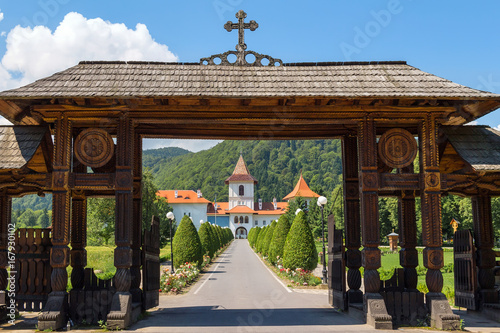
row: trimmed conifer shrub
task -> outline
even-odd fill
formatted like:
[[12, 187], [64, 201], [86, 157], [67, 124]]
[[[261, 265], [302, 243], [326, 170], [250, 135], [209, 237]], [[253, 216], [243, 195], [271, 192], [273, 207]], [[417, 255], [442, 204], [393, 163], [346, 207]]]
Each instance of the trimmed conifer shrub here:
[[313, 237], [312, 232], [307, 223], [305, 214], [302, 210], [296, 216], [292, 224], [286, 239], [283, 254], [283, 264], [284, 268], [289, 268], [294, 270], [297, 268], [301, 268], [310, 271], [317, 267], [318, 256]]
[[269, 226], [267, 226], [263, 228], [259, 234], [256, 244], [256, 248], [258, 253], [262, 253], [263, 245], [264, 240], [266, 235], [269, 228]]
[[248, 240], [251, 247], [254, 248], [255, 246], [256, 241], [259, 233], [260, 233], [261, 229], [260, 227], [256, 227], [251, 229], [248, 238]]
[[211, 252], [212, 253], [211, 257], [213, 257], [215, 253], [218, 249], [218, 240], [217, 236], [215, 232], [214, 226], [212, 224], [208, 224], [208, 231], [210, 236], [210, 240]]
[[276, 264], [278, 259], [277, 260], [278, 255], [281, 259], [283, 256], [283, 251], [285, 243], [290, 227], [290, 222], [285, 214], [280, 216], [273, 234], [273, 237], [270, 244], [268, 252], [268, 258], [271, 263]]
[[173, 240], [174, 262], [174, 267], [178, 267], [186, 262], [190, 262], [198, 265], [201, 265], [203, 258], [203, 250], [199, 235], [193, 223], [189, 217], [185, 215], [182, 219], [177, 229]]
[[210, 232], [210, 224], [209, 222], [201, 223], [198, 233], [202, 246], [203, 250], [203, 254], [208, 254], [212, 258], [214, 253], [213, 248], [213, 244], [212, 239], [213, 235]]
[[273, 221], [269, 226], [267, 231], [265, 237], [262, 242], [262, 254], [267, 257], [270, 244], [273, 237], [273, 234], [275, 230], [277, 223], [276, 221]]

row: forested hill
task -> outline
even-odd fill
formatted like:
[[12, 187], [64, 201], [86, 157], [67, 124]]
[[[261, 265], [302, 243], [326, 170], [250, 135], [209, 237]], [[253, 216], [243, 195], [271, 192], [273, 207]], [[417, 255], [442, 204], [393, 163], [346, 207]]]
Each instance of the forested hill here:
[[167, 148], [162, 148], [143, 151], [143, 167], [148, 168], [154, 174], [158, 169], [157, 167], [163, 163], [167, 162], [171, 159], [175, 157], [190, 153], [190, 151], [188, 150], [176, 147], [165, 147]]
[[231, 175], [241, 152], [250, 172], [259, 182], [256, 187], [255, 199], [261, 198], [265, 201], [271, 201], [275, 195], [279, 202], [285, 196], [292, 191], [300, 175], [301, 170], [306, 181], [313, 190], [320, 194], [329, 196], [331, 192], [341, 181], [341, 147], [340, 140], [288, 140], [286, 141], [223, 141], [209, 150], [185, 154], [164, 160], [160, 158], [154, 160], [154, 163], [145, 163], [153, 160], [153, 156], [159, 155], [158, 150], [152, 150], [144, 151], [144, 166], [150, 168], [153, 172], [155, 183], [160, 190], [175, 189], [194, 190], [201, 189], [204, 197], [213, 201], [216, 193], [218, 201], [228, 201], [228, 187], [224, 183], [225, 179]]

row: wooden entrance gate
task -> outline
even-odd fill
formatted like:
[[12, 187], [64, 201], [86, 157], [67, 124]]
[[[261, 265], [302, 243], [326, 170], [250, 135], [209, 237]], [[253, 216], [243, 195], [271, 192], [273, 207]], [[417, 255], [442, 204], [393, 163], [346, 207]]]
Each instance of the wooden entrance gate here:
[[329, 301], [331, 305], [345, 311], [347, 308], [346, 285], [345, 253], [345, 249], [343, 241], [343, 231], [335, 228], [335, 223], [334, 216], [330, 215], [328, 218], [328, 275], [329, 297]]
[[16, 297], [17, 309], [20, 311], [41, 311], [44, 307], [51, 289], [50, 279], [52, 272], [52, 268], [50, 265], [50, 251], [52, 246], [51, 237], [51, 229], [31, 228], [21, 228], [16, 231], [15, 237], [16, 247], [16, 270], [17, 274], [16, 283]]
[[455, 294], [455, 306], [462, 307], [472, 310], [478, 310], [478, 296], [477, 291], [478, 289], [475, 256], [475, 250], [473, 242], [473, 238], [470, 230], [460, 230], [454, 233], [454, 272]]
[[159, 255], [160, 251], [159, 218], [153, 215], [150, 230], [144, 230], [142, 256], [143, 268], [143, 299], [142, 306], [144, 310], [154, 307], [159, 305], [160, 272]]

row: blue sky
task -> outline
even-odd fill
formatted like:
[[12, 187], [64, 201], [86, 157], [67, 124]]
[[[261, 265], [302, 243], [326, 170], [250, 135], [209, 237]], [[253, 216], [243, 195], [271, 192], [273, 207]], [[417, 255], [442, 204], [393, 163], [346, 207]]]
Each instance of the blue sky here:
[[[81, 60], [148, 60], [197, 62], [200, 58], [233, 49], [237, 42], [237, 33], [224, 31], [223, 25], [227, 20], [235, 21], [235, 13], [241, 8], [249, 14], [246, 21], [255, 20], [260, 24], [258, 30], [245, 33], [248, 49], [280, 58], [285, 62], [405, 60], [411, 65], [439, 76], [473, 88], [500, 93], [500, 26], [499, 22], [500, 2], [495, 0], [471, 2], [465, 1], [389, 0], [344, 1], [322, 0], [313, 1], [279, 0], [199, 0], [195, 1], [145, 0], [140, 1], [48, 0], [2, 1], [0, 5], [0, 90], [11, 88], [51, 74], [75, 64]], [[215, 142], [195, 142], [156, 140], [144, 142], [145, 149], [167, 145], [180, 145], [192, 150], [206, 149]], [[500, 110], [478, 120], [478, 124], [500, 127]]]

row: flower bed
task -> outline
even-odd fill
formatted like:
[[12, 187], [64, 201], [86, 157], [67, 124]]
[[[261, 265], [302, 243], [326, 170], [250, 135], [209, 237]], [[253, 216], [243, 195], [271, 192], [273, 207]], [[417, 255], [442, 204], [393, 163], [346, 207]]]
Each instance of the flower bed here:
[[160, 280], [160, 292], [167, 292], [178, 293], [184, 288], [192, 282], [198, 277], [200, 272], [195, 264], [190, 263], [186, 263], [175, 270], [175, 273], [170, 273], [168, 268], [164, 270]]
[[280, 268], [278, 275], [283, 278], [289, 279], [293, 286], [315, 286], [321, 284], [321, 279], [315, 276], [309, 271], [304, 270], [300, 268], [298, 268], [295, 270]]

